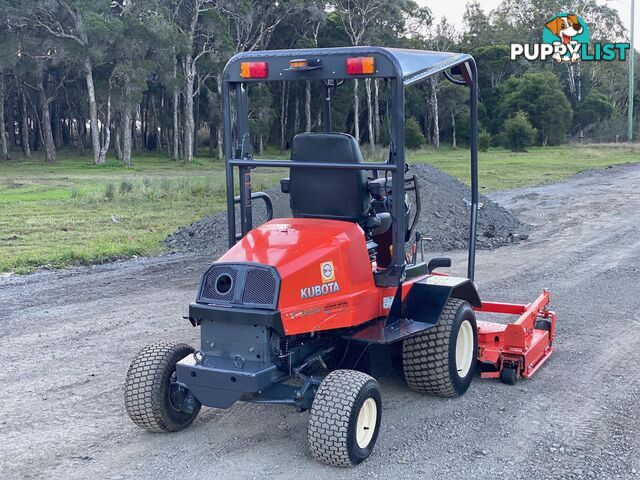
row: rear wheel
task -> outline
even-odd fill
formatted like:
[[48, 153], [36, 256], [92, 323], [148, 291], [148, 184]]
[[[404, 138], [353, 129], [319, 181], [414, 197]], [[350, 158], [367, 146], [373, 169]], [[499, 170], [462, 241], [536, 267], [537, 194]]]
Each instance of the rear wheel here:
[[382, 412], [380, 391], [376, 380], [365, 373], [353, 370], [337, 370], [330, 373], [322, 382], [315, 396], [310, 413], [308, 432], [309, 445], [313, 457], [325, 464], [342, 467], [354, 466], [366, 459], [371, 453], [377, 440]]
[[477, 347], [477, 329], [474, 311], [467, 301], [451, 297], [447, 302], [436, 326], [403, 341], [403, 367], [405, 378], [409, 387], [416, 391], [447, 397], [456, 397], [465, 393], [471, 382], [476, 369]]
[[130, 365], [125, 382], [125, 405], [128, 415], [135, 424], [144, 429], [151, 432], [170, 432], [182, 430], [192, 423], [199, 412], [202, 404], [192, 397], [189, 408], [185, 408], [184, 397], [186, 393], [171, 387], [174, 382], [177, 362], [195, 350], [187, 344], [160, 342], [144, 347]]

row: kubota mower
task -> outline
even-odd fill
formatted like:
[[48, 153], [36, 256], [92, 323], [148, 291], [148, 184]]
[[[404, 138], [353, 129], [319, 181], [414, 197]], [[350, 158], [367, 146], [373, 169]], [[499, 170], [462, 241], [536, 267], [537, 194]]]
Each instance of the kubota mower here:
[[[151, 432], [181, 431], [193, 421], [202, 405], [227, 409], [237, 401], [290, 405], [300, 411], [309, 410], [308, 440], [311, 454], [323, 463], [351, 467], [370, 456], [380, 429], [382, 406], [377, 376], [400, 368], [411, 390], [452, 398], [465, 393], [478, 369], [483, 377], [498, 377], [507, 384], [532, 375], [551, 354], [556, 315], [547, 309], [550, 295], [545, 291], [531, 304], [519, 305], [481, 301], [474, 282], [476, 223], [478, 204], [477, 155], [477, 69], [473, 58], [466, 54], [365, 47], [246, 52], [232, 57], [224, 71], [222, 90], [229, 246], [230, 250], [204, 272], [195, 303], [189, 306], [189, 322], [200, 327], [201, 343], [196, 350], [185, 344], [161, 342], [145, 347], [132, 362], [126, 377], [125, 406], [134, 423]], [[421, 234], [414, 230], [421, 211], [419, 185], [405, 164], [404, 133], [405, 89], [438, 74], [470, 89], [471, 191], [469, 247], [466, 279], [434, 271], [452, 265], [448, 258], [424, 259]], [[249, 89], [258, 82], [315, 81], [323, 87], [323, 132], [297, 134], [292, 141], [290, 161], [254, 159], [249, 138]], [[350, 135], [332, 132], [331, 99], [344, 80], [377, 79], [388, 95], [386, 102], [390, 141], [388, 161], [364, 163], [358, 142]], [[263, 199], [272, 212], [268, 195], [251, 191], [250, 171], [256, 167], [289, 168], [290, 177], [281, 181], [282, 191], [289, 194], [292, 218], [271, 219], [254, 229], [251, 200]], [[504, 324], [476, 321], [476, 311], [520, 315], [516, 323]], [[239, 196], [235, 196], [235, 171], [239, 179]], [[235, 204], [239, 204], [239, 234], [236, 223]]]

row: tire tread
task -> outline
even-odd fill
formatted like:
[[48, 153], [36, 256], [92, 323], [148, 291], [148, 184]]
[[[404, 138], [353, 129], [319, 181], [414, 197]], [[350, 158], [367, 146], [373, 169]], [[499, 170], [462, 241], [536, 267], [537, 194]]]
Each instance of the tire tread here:
[[[162, 399], [168, 386], [163, 384], [168, 369], [175, 369], [176, 362], [193, 351], [192, 347], [183, 343], [175, 343], [162, 341], [144, 347], [134, 359], [128, 370], [125, 382], [125, 392], [124, 397], [126, 411], [133, 422], [140, 427], [150, 432], [171, 432], [180, 430], [190, 424], [192, 420], [185, 425], [177, 424], [168, 417], [163, 408]], [[198, 414], [196, 410], [193, 419]]]
[[457, 298], [450, 298], [445, 305], [436, 326], [406, 339], [403, 343], [403, 368], [406, 381], [408, 385], [412, 390], [422, 393], [426, 393], [444, 397], [454, 397], [458, 396], [449, 373], [449, 347], [451, 339], [452, 329], [458, 309], [467, 302]]
[[354, 404], [359, 393], [368, 382], [377, 382], [372, 377], [362, 372], [351, 370], [335, 370], [328, 375], [321, 384], [315, 396], [310, 413], [308, 432], [308, 439], [312, 456], [317, 460], [325, 464], [340, 467], [349, 467], [355, 465], [349, 456], [348, 445], [348, 430]]

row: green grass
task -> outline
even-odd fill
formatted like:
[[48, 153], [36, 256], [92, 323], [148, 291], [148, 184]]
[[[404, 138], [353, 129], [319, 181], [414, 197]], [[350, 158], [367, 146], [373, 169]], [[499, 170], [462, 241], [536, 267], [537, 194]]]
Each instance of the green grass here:
[[[39, 267], [58, 267], [101, 262], [139, 255], [151, 255], [164, 251], [161, 241], [178, 227], [225, 209], [225, 176], [222, 162], [199, 159], [190, 164], [170, 161], [163, 157], [143, 156], [136, 158], [132, 168], [124, 168], [115, 158], [100, 166], [93, 166], [90, 159], [59, 154], [60, 159], [54, 165], [44, 165], [40, 159], [0, 162], [0, 272], [28, 273]], [[279, 174], [269, 171], [251, 175], [254, 189], [266, 188], [274, 184]]]
[[[627, 146], [623, 144], [615, 145], [587, 145], [583, 146], [567, 145], [546, 148], [538, 147], [531, 148], [525, 153], [515, 153], [502, 149], [491, 149], [487, 152], [479, 152], [479, 181], [481, 188], [485, 191], [516, 188], [559, 181], [583, 170], [601, 168], [611, 165], [639, 161], [640, 145]], [[416, 163], [428, 163], [468, 183], [469, 179], [469, 151], [465, 149], [449, 149], [425, 150], [409, 154], [409, 161]]]
[[[40, 267], [58, 267], [107, 261], [119, 258], [157, 254], [164, 250], [161, 241], [178, 227], [223, 210], [225, 206], [224, 187], [224, 170], [222, 162], [199, 158], [192, 163], [173, 162], [161, 156], [138, 156], [131, 168], [125, 168], [115, 158], [100, 166], [94, 166], [89, 158], [81, 158], [62, 151], [56, 164], [46, 166], [39, 158], [0, 162], [0, 272], [26, 273]], [[486, 190], [512, 188], [555, 181], [587, 168], [600, 168], [611, 164], [638, 161], [638, 149], [616, 146], [532, 148], [528, 153], [518, 154], [496, 149], [480, 154], [480, 184]], [[409, 162], [427, 162], [468, 182], [468, 149], [426, 149], [409, 154]], [[254, 190], [265, 188], [275, 184], [283, 173], [273, 170], [251, 174]], [[385, 156], [377, 151], [371, 158], [380, 162]], [[267, 152], [264, 157], [283, 157], [275, 152]]]

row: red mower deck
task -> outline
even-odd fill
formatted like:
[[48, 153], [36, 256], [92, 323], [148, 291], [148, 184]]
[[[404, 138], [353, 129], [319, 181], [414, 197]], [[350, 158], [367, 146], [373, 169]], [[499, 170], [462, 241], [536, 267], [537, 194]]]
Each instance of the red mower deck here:
[[549, 291], [544, 290], [535, 301], [529, 304], [517, 304], [497, 302], [482, 302], [482, 307], [475, 308], [475, 312], [512, 315], [520, 315], [515, 322], [507, 324], [478, 320], [477, 324], [478, 332], [478, 359], [483, 365], [494, 367], [489, 371], [481, 371], [482, 378], [500, 378], [505, 368], [514, 369], [517, 378], [529, 378], [534, 375], [554, 351], [552, 343], [555, 333], [556, 313], [547, 309], [550, 299]]

